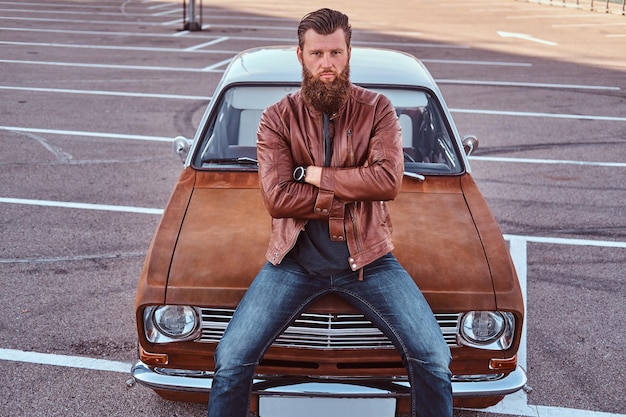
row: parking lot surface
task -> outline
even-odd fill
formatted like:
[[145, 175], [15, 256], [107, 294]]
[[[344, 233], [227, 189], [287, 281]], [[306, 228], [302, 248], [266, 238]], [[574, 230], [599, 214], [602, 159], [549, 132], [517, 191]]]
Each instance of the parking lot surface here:
[[[129, 365], [137, 359], [133, 295], [146, 250], [182, 165], [171, 151], [171, 140], [179, 134], [191, 138], [225, 66], [236, 52], [255, 46], [294, 44], [296, 23], [306, 13], [324, 5], [313, 2], [204, 0], [202, 10], [203, 31], [184, 31], [182, 2], [150, 0], [0, 1], [0, 279], [2, 283], [0, 334], [0, 416], [205, 416], [206, 405], [167, 402], [130, 380]], [[476, 134], [481, 143], [471, 159], [473, 174], [509, 242], [527, 296], [527, 335], [520, 360], [528, 371], [528, 387], [488, 411], [455, 410], [455, 417], [512, 415], [529, 416], [626, 416], [626, 336], [622, 322], [626, 314], [626, 109], [626, 16], [516, 0], [416, 1], [389, 0], [383, 4], [338, 0], [331, 6], [350, 14], [354, 30], [353, 45], [400, 49], [421, 58], [440, 85], [461, 134]], [[297, 408], [286, 402], [285, 413], [302, 417]], [[368, 414], [355, 408], [354, 416]]]

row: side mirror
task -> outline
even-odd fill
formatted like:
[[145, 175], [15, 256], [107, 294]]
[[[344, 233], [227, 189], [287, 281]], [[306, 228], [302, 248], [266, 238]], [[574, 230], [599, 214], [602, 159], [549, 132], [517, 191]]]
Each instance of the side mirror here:
[[464, 150], [467, 156], [470, 156], [473, 151], [478, 148], [479, 142], [476, 136], [471, 135], [467, 135], [463, 138], [462, 142]]
[[183, 163], [185, 163], [191, 146], [191, 142], [183, 136], [177, 136], [172, 143], [172, 149], [175, 154], [179, 156]]

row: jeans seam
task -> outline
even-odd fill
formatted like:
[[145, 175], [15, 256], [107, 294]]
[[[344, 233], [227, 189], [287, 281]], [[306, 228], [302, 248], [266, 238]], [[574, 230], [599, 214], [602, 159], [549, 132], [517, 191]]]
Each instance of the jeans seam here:
[[260, 355], [256, 359], [256, 363], [259, 364], [262, 358], [267, 350], [282, 333], [287, 329], [289, 324], [297, 317], [301, 314], [304, 309], [312, 302], [319, 297], [332, 291], [326, 290], [321, 290], [313, 294], [302, 303], [283, 324], [276, 333], [273, 334], [271, 338], [269, 338], [267, 343], [263, 347], [260, 352]]
[[[404, 340], [399, 335], [393, 326], [382, 316], [378, 310], [365, 299], [353, 292], [343, 289], [336, 290], [337, 291], [352, 297], [362, 303], [374, 314], [379, 318], [382, 323], [384, 323], [389, 331], [394, 334], [396, 340], [400, 346], [403, 358], [407, 361], [405, 367], [407, 371], [410, 385], [413, 390], [414, 379], [414, 373], [411, 366], [409, 365], [409, 361], [416, 359], [410, 358]], [[411, 409], [410, 407], [411, 416], [415, 416], [415, 411], [417, 406], [415, 395], [411, 395]]]
[[395, 329], [380, 313], [374, 306], [365, 299], [360, 296], [356, 293], [344, 289], [340, 289], [335, 291], [348, 295], [361, 302], [374, 314], [379, 318], [394, 335], [396, 339], [400, 345], [404, 357], [408, 357], [407, 354], [407, 350], [406, 346], [404, 342]]

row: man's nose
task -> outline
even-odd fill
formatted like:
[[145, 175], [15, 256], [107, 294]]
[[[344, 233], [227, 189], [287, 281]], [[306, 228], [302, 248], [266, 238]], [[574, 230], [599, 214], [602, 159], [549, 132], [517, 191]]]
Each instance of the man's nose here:
[[324, 53], [322, 59], [322, 65], [327, 68], [332, 66], [331, 59], [331, 57], [329, 53]]

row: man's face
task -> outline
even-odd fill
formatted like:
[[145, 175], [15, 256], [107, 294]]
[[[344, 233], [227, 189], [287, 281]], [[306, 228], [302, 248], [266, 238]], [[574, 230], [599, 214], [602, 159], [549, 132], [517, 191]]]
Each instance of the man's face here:
[[297, 53], [303, 68], [302, 92], [306, 100], [317, 110], [331, 115], [339, 110], [342, 105], [346, 102], [350, 93], [349, 66], [350, 48], [346, 45], [344, 31], [340, 29], [330, 35], [321, 35], [312, 30], [306, 32], [304, 38], [305, 42], [302, 49], [298, 48]]
[[297, 55], [300, 62], [313, 76], [321, 81], [328, 82], [334, 81], [338, 74], [341, 74], [349, 62], [350, 54], [351, 50], [346, 43], [344, 31], [340, 29], [329, 35], [323, 35], [319, 34], [310, 28], [304, 35], [303, 48], [297, 47]]

